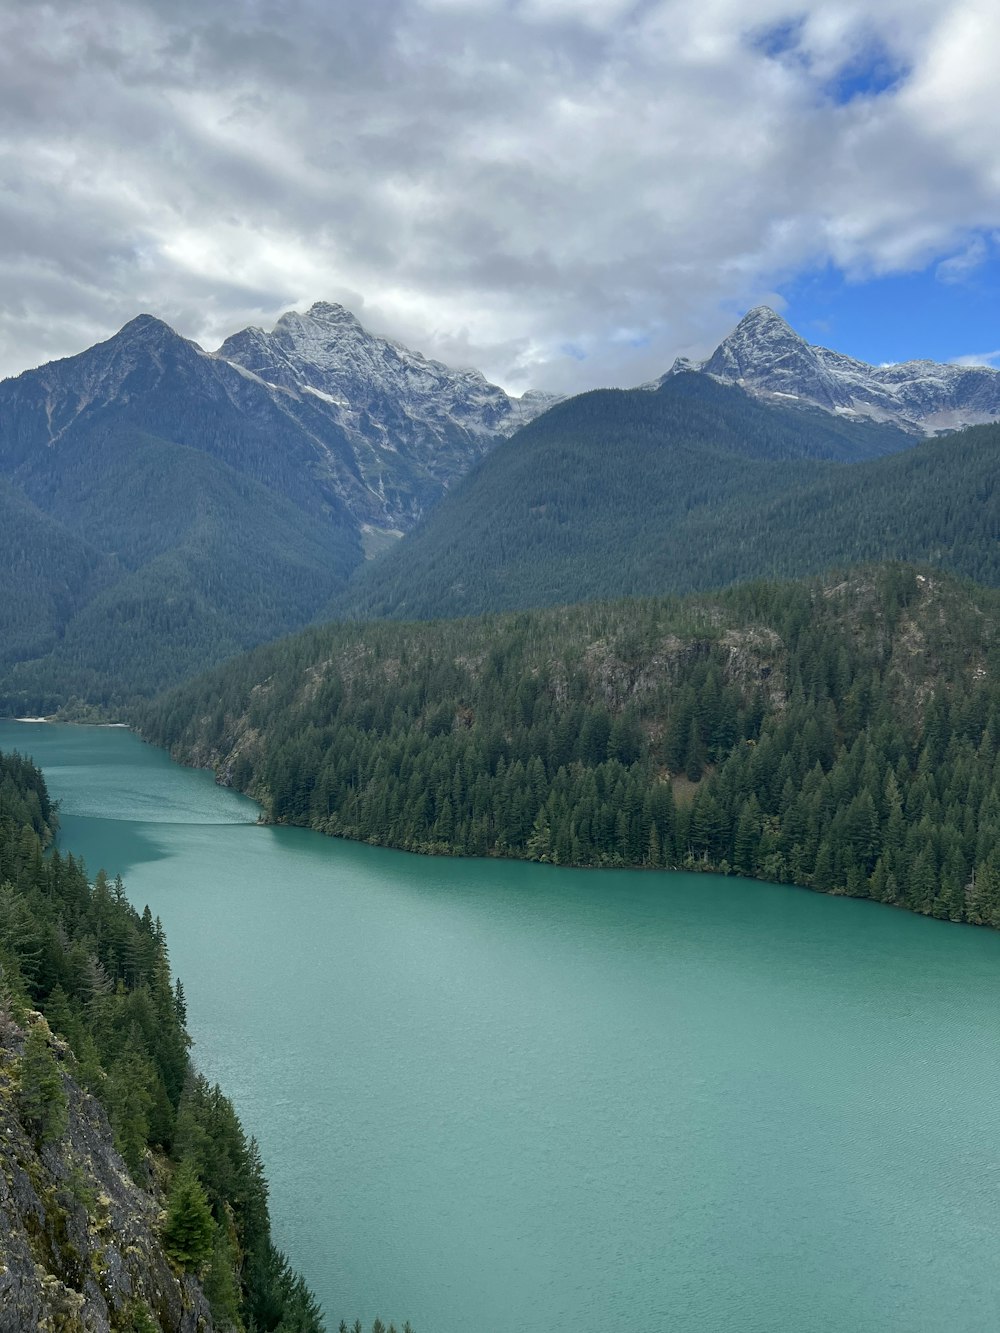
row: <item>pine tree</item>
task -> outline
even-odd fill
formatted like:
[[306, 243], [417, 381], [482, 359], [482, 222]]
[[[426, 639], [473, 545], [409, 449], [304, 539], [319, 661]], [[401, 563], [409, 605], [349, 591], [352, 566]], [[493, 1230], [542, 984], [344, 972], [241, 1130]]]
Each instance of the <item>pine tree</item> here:
[[68, 1121], [67, 1100], [58, 1066], [49, 1046], [49, 1028], [44, 1018], [38, 1018], [29, 1031], [20, 1064], [18, 1101], [22, 1115], [31, 1127], [39, 1143], [44, 1144], [59, 1139], [66, 1130]]
[[215, 1324], [220, 1328], [239, 1328], [239, 1294], [235, 1277], [236, 1259], [235, 1247], [229, 1233], [229, 1227], [225, 1221], [216, 1227], [211, 1256], [211, 1261], [202, 1282], [204, 1292], [209, 1302]]
[[170, 1192], [166, 1217], [161, 1234], [166, 1253], [178, 1266], [187, 1271], [199, 1271], [212, 1255], [216, 1242], [216, 1230], [205, 1193], [191, 1164], [185, 1161], [176, 1170]]

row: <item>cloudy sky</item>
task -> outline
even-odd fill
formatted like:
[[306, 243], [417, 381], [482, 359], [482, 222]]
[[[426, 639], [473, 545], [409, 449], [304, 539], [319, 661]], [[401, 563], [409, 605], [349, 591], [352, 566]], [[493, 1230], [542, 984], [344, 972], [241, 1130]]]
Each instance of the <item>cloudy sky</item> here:
[[677, 353], [704, 354], [747, 307], [774, 304], [809, 338], [878, 362], [911, 356], [1000, 358], [1000, 129], [995, 77], [1000, 59], [1000, 6], [989, 0], [539, 0], [143, 0], [6, 0], [0, 17], [0, 375], [83, 349], [145, 309], [209, 348], [248, 322], [269, 326], [281, 311], [323, 299], [342, 300], [369, 326], [452, 363], [477, 365], [505, 387], [569, 389], [640, 381], [663, 371]]

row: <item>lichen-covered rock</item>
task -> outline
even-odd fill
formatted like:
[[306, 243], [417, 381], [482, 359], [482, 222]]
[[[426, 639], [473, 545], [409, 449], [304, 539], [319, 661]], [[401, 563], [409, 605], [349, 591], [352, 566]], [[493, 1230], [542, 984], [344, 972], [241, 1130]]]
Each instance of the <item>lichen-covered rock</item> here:
[[[40, 1143], [33, 1126], [24, 1120], [18, 1100], [20, 1063], [26, 1030], [0, 1014], [0, 1333], [203, 1333], [212, 1333], [208, 1303], [193, 1276], [176, 1273], [165, 1255], [159, 1237], [163, 1200], [135, 1185], [113, 1144], [112, 1132], [102, 1107], [71, 1077], [68, 1049], [55, 1038], [50, 1044], [60, 1067], [68, 1114], [66, 1131], [51, 1142]], [[45, 1022], [36, 1014], [28, 1021]]]

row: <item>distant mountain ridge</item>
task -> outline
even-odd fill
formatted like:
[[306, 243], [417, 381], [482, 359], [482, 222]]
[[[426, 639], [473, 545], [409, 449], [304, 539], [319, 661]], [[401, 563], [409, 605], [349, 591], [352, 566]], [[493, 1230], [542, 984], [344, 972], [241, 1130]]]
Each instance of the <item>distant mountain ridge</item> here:
[[[369, 529], [407, 530], [498, 436], [509, 435], [557, 399], [539, 392], [514, 399], [474, 370], [454, 370], [368, 332], [344, 307], [320, 301], [303, 314], [286, 312], [270, 334], [252, 327], [231, 336], [216, 353], [208, 353], [152, 315], [139, 315], [109, 339], [74, 356], [42, 366], [0, 384], [0, 464], [5, 472], [29, 462], [38, 445], [53, 446], [108, 412], [182, 444], [202, 448], [267, 483], [276, 481], [276, 460], [260, 458], [261, 435], [277, 443], [297, 474], [285, 469], [279, 485], [292, 499]], [[233, 419], [200, 429], [192, 417], [192, 407]]]
[[558, 396], [535, 392], [514, 399], [472, 368], [452, 368], [365, 329], [355, 315], [340, 304], [319, 301], [303, 314], [292, 310], [282, 315], [271, 332], [250, 326], [227, 339], [214, 355], [258, 375], [273, 387], [323, 394], [357, 418], [390, 395], [399, 400], [413, 420], [439, 426], [446, 420], [482, 435], [509, 434]]
[[106, 342], [0, 383], [0, 555], [13, 576], [0, 609], [0, 673], [9, 707], [45, 711], [67, 693], [105, 701], [161, 686], [246, 647], [309, 623], [367, 555], [410, 528], [498, 438], [547, 406], [544, 394], [515, 400], [474, 371], [455, 371], [366, 332], [348, 310], [321, 302], [303, 314], [285, 314], [271, 334], [247, 329], [210, 354], [150, 314], [137, 316]]
[[1000, 371], [986, 366], [963, 366], [917, 360], [877, 367], [829, 349], [808, 343], [768, 306], [752, 309], [705, 362], [679, 358], [668, 373], [648, 387], [657, 388], [677, 372], [703, 372], [722, 383], [734, 385], [759, 398], [812, 406], [849, 418], [867, 418], [892, 424], [914, 435], [929, 435], [1000, 420]]

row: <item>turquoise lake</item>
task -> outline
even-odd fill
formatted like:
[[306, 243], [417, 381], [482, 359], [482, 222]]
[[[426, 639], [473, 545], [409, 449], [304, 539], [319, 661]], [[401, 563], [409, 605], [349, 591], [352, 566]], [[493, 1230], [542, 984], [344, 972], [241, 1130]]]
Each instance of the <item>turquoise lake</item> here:
[[160, 915], [187, 996], [196, 1063], [232, 1097], [268, 1168], [275, 1236], [322, 1300], [332, 1333], [341, 1318], [410, 1320], [416, 1333], [986, 1333], [1000, 1327], [1000, 935], [782, 886], [672, 873], [576, 871], [506, 862], [427, 859], [255, 824], [257, 807], [119, 729], [0, 723], [0, 747], [33, 755], [61, 806], [60, 845], [125, 878], [131, 901]]

